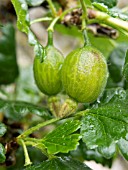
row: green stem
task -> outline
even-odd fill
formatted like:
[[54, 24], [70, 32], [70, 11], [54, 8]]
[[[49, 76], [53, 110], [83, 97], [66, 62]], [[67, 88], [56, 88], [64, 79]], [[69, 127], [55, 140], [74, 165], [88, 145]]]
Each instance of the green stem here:
[[52, 47], [53, 43], [53, 33], [50, 29], [48, 32], [48, 45], [51, 45]]
[[54, 17], [58, 16], [57, 15], [56, 9], [52, 1], [53, 0], [47, 0], [48, 3]]
[[85, 109], [87, 110], [80, 111], [75, 114], [75, 119], [79, 119], [84, 116], [84, 115], [89, 113], [90, 109]]
[[38, 142], [42, 142], [43, 140], [44, 139], [33, 138], [29, 137], [25, 137], [24, 140], [24, 142], [29, 142], [27, 141], [37, 143]]
[[60, 18], [61, 17], [56, 17], [51, 23], [47, 30], [48, 32], [48, 45], [53, 45], [53, 37], [54, 27], [56, 23]]
[[88, 36], [87, 31], [86, 29], [83, 30], [84, 42], [84, 46], [90, 46], [91, 44]]
[[49, 21], [53, 20], [52, 19], [51, 17], [45, 17], [43, 18], [39, 18], [34, 20], [30, 22], [30, 25], [38, 22]]
[[53, 118], [55, 119], [51, 119], [45, 122], [43, 122], [39, 124], [38, 124], [35, 126], [27, 130], [17, 137], [17, 139], [21, 139], [26, 137], [35, 131], [40, 129], [40, 128], [55, 122], [59, 120], [59, 118]]
[[87, 17], [87, 8], [85, 3], [84, 0], [80, 0], [83, 12], [82, 15], [82, 30], [84, 38], [84, 46], [89, 45], [90, 45], [90, 43], [87, 33], [87, 22], [88, 18]]
[[48, 31], [54, 32], [54, 27], [56, 23], [60, 18], [59, 16], [55, 18], [51, 23], [47, 30]]
[[58, 20], [62, 20], [66, 14], [77, 8], [79, 7], [77, 7], [75, 8], [69, 9], [65, 11], [59, 16], [55, 17], [54, 19], [51, 23], [47, 30], [48, 31], [54, 32], [54, 27]]
[[84, 0], [80, 0], [80, 1], [82, 8], [83, 11], [82, 16], [82, 30], [86, 29], [87, 17], [87, 10]]
[[[38, 22], [49, 21], [50, 21], [54, 18], [50, 17], [42, 17], [44, 18], [39, 18], [31, 21], [30, 24], [31, 25]], [[59, 15], [57, 20], [60, 19], [62, 21], [64, 19], [65, 15], [69, 13], [75, 9], [79, 8], [79, 6], [76, 7], [68, 9], [63, 12], [62, 13], [60, 16]]]
[[83, 12], [83, 16], [87, 22], [87, 8], [84, 0], [80, 0], [80, 1], [82, 8]]
[[94, 10], [90, 10], [87, 12], [91, 13], [91, 16], [93, 13], [93, 19], [96, 19], [98, 23], [102, 23], [112, 27], [120, 31], [121, 29], [126, 31], [127, 33], [128, 31], [128, 23], [127, 22], [120, 19], [111, 17], [107, 14], [103, 12]]
[[66, 10], [63, 12], [62, 13], [60, 16], [60, 20], [62, 21], [64, 19], [65, 15], [66, 15], [71, 12], [75, 9], [79, 8], [79, 6], [77, 6], [73, 8], [70, 8]]
[[30, 160], [29, 156], [26, 145], [25, 144], [23, 140], [20, 140], [21, 143], [24, 151], [25, 161], [24, 167], [25, 166], [27, 166], [32, 164], [32, 162]]

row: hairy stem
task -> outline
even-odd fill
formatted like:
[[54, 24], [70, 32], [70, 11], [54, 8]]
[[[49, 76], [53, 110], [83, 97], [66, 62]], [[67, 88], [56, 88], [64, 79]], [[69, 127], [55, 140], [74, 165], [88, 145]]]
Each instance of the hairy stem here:
[[90, 9], [88, 11], [89, 17], [90, 19], [94, 19], [92, 21], [94, 20], [95, 22], [95, 18], [98, 23], [102, 23], [112, 27], [120, 31], [121, 29], [127, 32], [128, 32], [128, 24], [127, 22], [117, 18], [114, 18], [103, 12]]
[[53, 0], [47, 0], [48, 3], [54, 17], [58, 16], [57, 15], [56, 9], [52, 1]]
[[64, 19], [65, 15], [66, 15], [71, 12], [75, 9], [78, 9], [79, 7], [80, 6], [75, 6], [77, 7], [66, 9], [65, 12], [64, 10], [60, 16], [60, 20], [62, 21]]
[[84, 42], [84, 46], [86, 46], [89, 45], [87, 46], [91, 45], [87, 32], [87, 30], [85, 28], [83, 31]]
[[53, 44], [53, 32], [49, 30], [48, 33], [48, 45], [52, 46]]
[[74, 119], [82, 119], [80, 118], [84, 116], [84, 115], [89, 113], [90, 109], [85, 109], [87, 110], [80, 111], [76, 113]]
[[27, 148], [23, 140], [20, 140], [21, 143], [24, 151], [25, 161], [25, 162], [24, 166], [28, 166], [29, 165], [33, 163], [31, 162], [28, 154]]
[[40, 128], [55, 122], [59, 120], [59, 118], [53, 118], [55, 119], [51, 119], [47, 121], [40, 123], [33, 127], [27, 130], [17, 137], [17, 139], [21, 139], [26, 137], [37, 130], [41, 129]]
[[55, 18], [51, 23], [47, 30], [48, 31], [54, 32], [54, 27], [56, 23], [60, 18], [59, 16]]
[[87, 22], [87, 8], [84, 0], [80, 0], [81, 6], [82, 6], [83, 14], [83, 19], [84, 17]]
[[87, 13], [87, 8], [84, 0], [80, 0], [83, 12], [82, 15], [82, 29], [84, 40], [84, 46], [89, 45], [90, 45], [90, 43], [87, 32], [87, 19], [88, 21]]
[[53, 20], [52, 19], [51, 17], [42, 17], [44, 18], [39, 18], [34, 20], [30, 22], [30, 25], [38, 22], [49, 21]]

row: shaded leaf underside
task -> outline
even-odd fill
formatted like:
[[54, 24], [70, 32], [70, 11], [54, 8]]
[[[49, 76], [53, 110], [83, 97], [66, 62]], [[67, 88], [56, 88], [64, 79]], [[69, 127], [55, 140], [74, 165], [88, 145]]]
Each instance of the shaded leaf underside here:
[[6, 116], [10, 118], [15, 120], [19, 120], [25, 116], [29, 113], [35, 114], [46, 119], [51, 118], [51, 116], [46, 108], [45, 108], [38, 106], [34, 105], [30, 103], [19, 101], [9, 101], [0, 99], [0, 111], [5, 113], [5, 117]]

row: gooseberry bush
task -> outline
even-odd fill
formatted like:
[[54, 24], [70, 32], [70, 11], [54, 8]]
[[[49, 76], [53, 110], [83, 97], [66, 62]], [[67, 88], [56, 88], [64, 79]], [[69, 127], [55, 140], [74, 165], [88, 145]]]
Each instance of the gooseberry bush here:
[[[67, 170], [87, 170], [91, 169], [83, 162], [86, 160], [93, 160], [105, 166], [111, 167], [114, 159], [120, 154], [124, 159], [128, 160], [128, 93], [127, 89], [128, 85], [128, 36], [128, 7], [120, 9], [117, 6], [117, 0], [81, 0], [77, 1], [47, 0], [11, 0], [17, 15], [17, 28], [28, 36], [28, 43], [34, 47], [34, 51], [35, 57], [33, 63], [33, 74], [30, 73], [30, 69], [25, 69], [21, 70], [18, 66], [16, 61], [15, 28], [10, 24], [4, 25], [0, 24], [2, 35], [0, 39], [0, 82], [1, 86], [0, 93], [0, 110], [1, 114], [0, 119], [0, 161], [2, 169], [29, 170], [56, 170], [60, 169]], [[80, 45], [65, 57], [54, 45], [54, 31], [57, 31], [63, 35], [68, 35], [73, 36], [74, 40], [79, 39]], [[46, 22], [48, 39], [46, 46], [43, 46], [34, 33], [30, 26], [37, 22]], [[44, 17], [33, 20], [29, 17], [29, 8], [42, 5], [48, 10]], [[10, 83], [14, 86], [13, 92], [8, 92], [7, 89]]]

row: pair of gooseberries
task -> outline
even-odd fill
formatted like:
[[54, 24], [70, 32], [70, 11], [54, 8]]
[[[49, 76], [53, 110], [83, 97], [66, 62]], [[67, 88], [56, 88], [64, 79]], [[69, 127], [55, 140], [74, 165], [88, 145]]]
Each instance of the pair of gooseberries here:
[[84, 103], [85, 102], [90, 103], [95, 101], [102, 93], [106, 85], [108, 75], [107, 64], [105, 59], [101, 52], [91, 46], [85, 46], [72, 51], [68, 56], [64, 59], [63, 55], [52, 45], [48, 45], [45, 49], [45, 53], [46, 55], [43, 62], [40, 62], [40, 59], [37, 57], [35, 57], [34, 64], [34, 75], [36, 83], [38, 87], [44, 94], [51, 95], [55, 95], [61, 91], [63, 87], [69, 97], [70, 96], [73, 99], [78, 102]]

